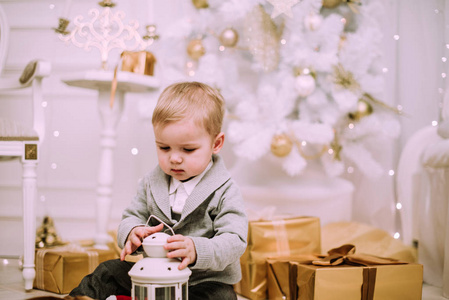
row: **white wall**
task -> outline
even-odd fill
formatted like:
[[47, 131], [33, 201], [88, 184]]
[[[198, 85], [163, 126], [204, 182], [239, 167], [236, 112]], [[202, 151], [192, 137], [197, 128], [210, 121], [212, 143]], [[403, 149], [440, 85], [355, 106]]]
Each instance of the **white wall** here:
[[[92, 238], [95, 230], [95, 193], [99, 150], [100, 120], [97, 109], [97, 94], [92, 91], [70, 87], [61, 82], [61, 77], [71, 72], [100, 67], [99, 55], [94, 48], [90, 53], [62, 43], [51, 28], [57, 26], [57, 19], [64, 5], [65, 0], [20, 0], [10, 1], [0, 0], [11, 26], [10, 45], [3, 76], [18, 76], [28, 61], [37, 58], [47, 59], [53, 63], [52, 76], [44, 81], [44, 95], [48, 105], [46, 109], [47, 131], [41, 154], [38, 175], [39, 197], [37, 207], [40, 218], [45, 212], [55, 219], [56, 227], [61, 237], [66, 240]], [[396, 145], [386, 145], [392, 149], [381, 158], [386, 165], [394, 169], [398, 150], [414, 132], [438, 118], [438, 106], [443, 95], [437, 90], [444, 87], [440, 72], [446, 68], [441, 59], [442, 54], [448, 55], [442, 39], [444, 32], [444, 17], [442, 13], [445, 1], [393, 0], [382, 0], [387, 9], [383, 26], [385, 33], [385, 58], [389, 67], [389, 79], [386, 94], [390, 103], [401, 104], [408, 115], [402, 118], [403, 132]], [[149, 117], [158, 93], [127, 95], [124, 114], [118, 128], [113, 194], [113, 204], [110, 229], [116, 228], [122, 211], [133, 196], [138, 179], [157, 164], [152, 138], [152, 130]], [[21, 208], [21, 167], [18, 161], [0, 163], [0, 241], [0, 255], [18, 255], [22, 249]], [[391, 178], [375, 183], [353, 179], [357, 186], [355, 198], [365, 202], [360, 208], [367, 209], [367, 201], [378, 201], [383, 196], [392, 207], [394, 202]], [[155, 2], [155, 19], [161, 31], [185, 10], [186, 0], [166, 0]], [[148, 16], [147, 2], [143, 0], [118, 1], [119, 7], [127, 13], [127, 18], [137, 19], [144, 24]], [[21, 109], [20, 103], [26, 100], [26, 94], [21, 93], [12, 97], [0, 96], [0, 117]], [[97, 1], [78, 0], [73, 2], [71, 14], [84, 13], [92, 6], [96, 6]], [[234, 163], [235, 159], [228, 144], [223, 153], [230, 166]], [[354, 218], [362, 220], [370, 213], [356, 212]], [[384, 222], [379, 214], [371, 217], [380, 224]], [[31, 112], [22, 112], [23, 119], [27, 120]], [[138, 155], [131, 155], [131, 148], [138, 148]], [[394, 34], [399, 34], [401, 38], [397, 42], [392, 38]], [[435, 13], [435, 8], [440, 8], [440, 13]], [[59, 131], [59, 136], [54, 135], [55, 131]]]

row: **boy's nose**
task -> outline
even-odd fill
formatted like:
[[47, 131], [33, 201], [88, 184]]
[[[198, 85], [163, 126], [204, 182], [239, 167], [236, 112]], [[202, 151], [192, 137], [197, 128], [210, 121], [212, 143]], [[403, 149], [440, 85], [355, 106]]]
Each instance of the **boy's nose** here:
[[182, 161], [182, 156], [177, 153], [173, 153], [170, 157], [170, 161], [173, 163], [181, 163]]

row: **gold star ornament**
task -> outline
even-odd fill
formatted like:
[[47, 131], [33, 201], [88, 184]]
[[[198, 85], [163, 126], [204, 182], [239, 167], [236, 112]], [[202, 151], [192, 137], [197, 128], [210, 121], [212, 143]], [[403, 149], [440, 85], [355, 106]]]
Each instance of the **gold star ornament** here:
[[292, 18], [293, 16], [292, 10], [291, 10], [293, 6], [297, 4], [301, 0], [266, 0], [274, 6], [273, 13], [272, 11], [271, 18], [273, 18], [273, 19], [281, 14], [284, 14]]

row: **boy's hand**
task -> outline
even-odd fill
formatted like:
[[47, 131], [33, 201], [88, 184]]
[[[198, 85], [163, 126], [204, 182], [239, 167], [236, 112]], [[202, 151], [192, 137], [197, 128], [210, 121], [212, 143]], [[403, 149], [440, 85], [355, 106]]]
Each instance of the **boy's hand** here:
[[178, 235], [170, 236], [167, 240], [167, 244], [164, 245], [164, 249], [168, 250], [169, 252], [167, 255], [168, 258], [181, 258], [182, 260], [181, 264], [178, 267], [179, 271], [185, 268], [190, 264], [195, 263], [196, 259], [196, 250], [193, 242], [191, 238], [186, 237], [182, 235], [176, 234]]
[[152, 234], [160, 231], [163, 229], [164, 225], [162, 223], [158, 225], [153, 227], [138, 226], [133, 228], [128, 236], [127, 240], [123, 249], [120, 255], [120, 260], [122, 261], [124, 260], [126, 255], [131, 254], [136, 251], [138, 247], [140, 247], [144, 238]]

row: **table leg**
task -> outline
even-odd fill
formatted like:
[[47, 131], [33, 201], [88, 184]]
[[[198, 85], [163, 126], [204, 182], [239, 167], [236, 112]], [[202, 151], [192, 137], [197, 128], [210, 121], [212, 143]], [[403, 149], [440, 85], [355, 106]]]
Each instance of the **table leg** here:
[[98, 176], [96, 208], [96, 228], [95, 247], [100, 248], [107, 248], [107, 244], [111, 239], [107, 232], [109, 218], [111, 210], [112, 194], [112, 187], [114, 175], [113, 158], [114, 150], [116, 146], [116, 128], [123, 112], [124, 100], [124, 92], [117, 92], [113, 107], [110, 107], [110, 89], [101, 89], [99, 92], [98, 105], [102, 123], [102, 128], [100, 140], [100, 145], [101, 149]]
[[37, 196], [37, 187], [36, 180], [37, 176], [36, 172], [37, 166], [37, 161], [23, 161], [23, 215], [24, 237], [24, 247], [23, 268], [23, 272], [22, 272], [25, 283], [25, 290], [31, 290], [33, 287], [33, 283], [35, 276], [35, 266], [34, 262], [35, 254], [35, 239], [36, 235], [35, 228], [36, 224], [35, 207], [35, 203]]

